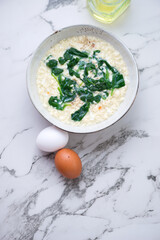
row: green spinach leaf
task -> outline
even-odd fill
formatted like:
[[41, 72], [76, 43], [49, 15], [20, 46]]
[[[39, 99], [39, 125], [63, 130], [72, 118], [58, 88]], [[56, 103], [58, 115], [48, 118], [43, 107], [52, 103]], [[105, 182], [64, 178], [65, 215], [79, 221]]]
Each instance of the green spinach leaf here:
[[64, 57], [59, 57], [59, 59], [58, 60], [61, 65], [62, 65], [68, 61], [68, 60], [72, 60], [73, 58], [73, 57], [69, 52], [69, 50], [66, 50], [63, 56]]
[[71, 114], [71, 119], [75, 121], [81, 121], [87, 113], [88, 112], [90, 107], [90, 103], [86, 102], [88, 103], [86, 103], [81, 107], [80, 108], [80, 109], [75, 112]]
[[113, 73], [112, 80], [112, 88], [120, 88], [124, 86], [125, 86], [125, 82], [123, 76], [123, 75], [118, 72], [114, 74]]
[[53, 59], [52, 59], [48, 61], [47, 60], [46, 65], [50, 68], [55, 68], [56, 67], [58, 63], [57, 60]]
[[68, 62], [67, 67], [69, 68], [73, 68], [76, 64], [77, 66], [77, 62], [78, 63], [80, 59], [78, 58], [74, 58]]
[[67, 60], [66, 61], [63, 57], [59, 57], [58, 60], [61, 65], [63, 65]]
[[71, 78], [66, 78], [63, 80], [62, 81], [62, 76], [60, 75], [58, 79], [61, 90], [60, 97], [63, 102], [70, 102], [74, 100], [76, 96], [76, 90], [75, 92], [74, 87], [76, 83], [75, 81], [70, 79]]
[[57, 76], [63, 72], [63, 69], [57, 68], [52, 68], [52, 73]]
[[80, 74], [71, 68], [68, 68], [68, 69], [70, 76], [77, 76], [75, 77], [80, 78]]
[[106, 91], [105, 90], [102, 94], [102, 99], [105, 100], [106, 100], [106, 99], [109, 95], [110, 94]]
[[85, 68], [84, 71], [84, 75], [87, 76], [88, 76], [88, 72], [90, 71], [94, 71], [95, 72], [95, 76], [97, 76], [97, 69], [95, 65], [91, 62], [87, 63]]
[[98, 62], [98, 66], [101, 70], [102, 65], [105, 64], [107, 68], [111, 71], [113, 72], [111, 73], [116, 73], [117, 71], [117, 69], [111, 66], [106, 60], [100, 59]]
[[50, 105], [54, 107], [58, 110], [59, 110], [63, 111], [64, 109], [67, 105], [62, 102], [62, 100], [60, 100], [56, 95], [55, 97], [51, 96], [48, 102], [49, 104]]
[[93, 51], [93, 56], [91, 57], [96, 58], [96, 54], [101, 52], [99, 51], [101, 50], [97, 50]]
[[104, 77], [99, 78], [101, 79], [95, 80], [94, 79], [87, 77], [85, 77], [81, 80], [84, 82], [86, 86], [89, 90], [94, 92], [95, 91], [99, 91], [108, 90], [112, 88], [112, 84], [109, 80], [104, 78]]
[[76, 66], [80, 59], [78, 58], [74, 58], [68, 62], [67, 66], [70, 76], [73, 76], [74, 75], [78, 78], [80, 78], [80, 73], [79, 75], [78, 71], [73, 70], [73, 67]]
[[79, 61], [79, 66], [78, 70], [84, 70], [84, 68], [86, 64], [84, 61]]
[[115, 88], [120, 88], [124, 86], [125, 86], [125, 82], [122, 74], [120, 74], [117, 70], [117, 72], [113, 74], [112, 79], [112, 84], [111, 97], [113, 94], [113, 92]]
[[82, 58], [87, 58], [88, 57], [88, 53], [84, 51], [82, 51], [82, 52], [76, 49], [77, 48], [70, 47], [72, 48], [68, 49], [69, 54], [78, 56]]
[[94, 96], [94, 101], [97, 103], [99, 103], [102, 97], [100, 96], [102, 95], [97, 94], [99, 95]]
[[87, 87], [84, 87], [76, 89], [76, 91], [82, 101], [87, 102], [93, 103], [94, 99], [93, 93], [86, 88]]
[[101, 98], [102, 98], [101, 95], [98, 95], [94, 96], [93, 93], [94, 92], [92, 92], [88, 89], [85, 87], [81, 88], [78, 88], [76, 91], [82, 101], [90, 103], [94, 104], [92, 103], [96, 102], [96, 103], [100, 102]]

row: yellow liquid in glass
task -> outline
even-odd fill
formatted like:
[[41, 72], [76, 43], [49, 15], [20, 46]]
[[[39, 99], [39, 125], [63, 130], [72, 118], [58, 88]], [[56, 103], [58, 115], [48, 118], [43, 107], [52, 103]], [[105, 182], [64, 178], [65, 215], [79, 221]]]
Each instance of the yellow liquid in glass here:
[[110, 23], [112, 22], [119, 16], [124, 12], [129, 5], [131, 0], [88, 0], [88, 7], [92, 15], [99, 21], [106, 23]]

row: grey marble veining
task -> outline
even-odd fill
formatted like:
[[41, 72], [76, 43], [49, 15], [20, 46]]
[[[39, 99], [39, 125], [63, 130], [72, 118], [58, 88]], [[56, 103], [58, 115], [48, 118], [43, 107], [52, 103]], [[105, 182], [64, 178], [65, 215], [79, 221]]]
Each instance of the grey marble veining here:
[[[117, 240], [121, 239], [140, 240], [160, 240], [160, 234], [160, 129], [160, 112], [159, 108], [160, 102], [160, 59], [159, 55], [160, 47], [160, 3], [155, 0], [145, 2], [145, 12], [143, 1], [133, 0], [129, 9], [114, 23], [110, 25], [101, 24], [91, 17], [86, 7], [86, 1], [76, 0], [63, 1], [43, 0], [29, 1], [7, 0], [0, 2], [0, 19], [1, 89], [0, 101], [1, 107], [0, 121], [1, 119], [0, 159], [0, 240], [51, 240], [55, 239], [62, 240]], [[54, 164], [54, 154], [43, 153], [37, 149], [35, 142], [38, 132], [50, 124], [42, 118], [32, 105], [27, 93], [25, 79], [28, 62], [36, 47], [49, 35], [55, 30], [74, 24], [90, 24], [98, 26], [118, 36], [129, 48], [134, 55], [138, 65], [140, 77], [140, 87], [135, 103], [127, 114], [117, 123], [109, 128], [99, 132], [90, 134], [70, 134], [68, 146], [77, 152], [82, 160], [83, 170], [81, 175], [78, 179], [72, 180], [64, 179], [56, 170]]]
[[54, 8], [57, 8], [63, 6], [72, 4], [78, 2], [77, 0], [64, 0], [66, 1], [62, 0], [49, 0], [46, 10], [46, 11], [50, 10]]

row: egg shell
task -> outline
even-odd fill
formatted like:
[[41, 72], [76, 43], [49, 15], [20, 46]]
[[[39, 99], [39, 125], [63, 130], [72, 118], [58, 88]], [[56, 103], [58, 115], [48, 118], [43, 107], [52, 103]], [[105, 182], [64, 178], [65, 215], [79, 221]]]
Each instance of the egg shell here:
[[64, 147], [65, 147], [68, 142], [69, 138], [69, 134], [66, 132], [54, 126], [50, 126], [41, 131], [37, 137], [36, 142], [37, 145], [40, 150], [47, 152], [54, 152]]
[[72, 149], [63, 148], [56, 153], [55, 158], [55, 165], [58, 171], [65, 177], [70, 179], [74, 179], [80, 176], [82, 169], [82, 164], [80, 159], [78, 155], [75, 151], [71, 150]]

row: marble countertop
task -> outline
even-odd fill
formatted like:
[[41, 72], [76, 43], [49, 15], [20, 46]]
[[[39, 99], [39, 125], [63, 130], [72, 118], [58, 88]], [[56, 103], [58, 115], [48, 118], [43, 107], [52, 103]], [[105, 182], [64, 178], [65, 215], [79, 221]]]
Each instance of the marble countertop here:
[[[160, 2], [156, 0], [136, 0], [132, 1], [130, 8], [114, 23], [109, 26], [98, 22], [90, 16], [84, 0], [29, 0], [25, 1], [15, 0], [0, 1], [0, 19], [1, 89], [0, 102], [1, 106], [0, 121], [1, 136], [0, 147], [0, 240], [76, 240], [160, 240], [160, 234]], [[50, 125], [33, 107], [28, 96], [26, 88], [26, 69], [31, 56], [35, 49], [48, 35], [61, 28], [74, 24], [91, 24], [102, 28], [118, 36], [129, 48], [136, 58], [140, 75], [140, 87], [135, 103], [127, 114], [117, 123], [108, 129], [92, 134], [71, 134], [68, 146], [77, 152], [82, 159], [83, 169], [81, 177], [75, 180], [64, 179], [56, 170], [54, 164], [54, 154], [44, 154], [37, 149], [35, 142], [38, 133], [45, 127]]]

